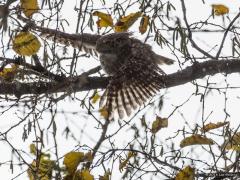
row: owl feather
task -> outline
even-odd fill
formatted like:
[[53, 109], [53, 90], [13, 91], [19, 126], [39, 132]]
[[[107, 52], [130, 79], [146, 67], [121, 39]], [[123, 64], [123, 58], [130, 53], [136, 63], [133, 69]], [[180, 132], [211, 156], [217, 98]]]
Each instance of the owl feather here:
[[41, 31], [41, 35], [48, 39], [51, 39], [62, 44], [69, 46], [69, 45], [89, 53], [97, 52], [99, 56], [100, 62], [103, 69], [110, 77], [110, 80], [100, 100], [100, 107], [105, 108], [108, 112], [108, 120], [114, 119], [116, 113], [121, 120], [125, 115], [130, 116], [134, 110], [141, 106], [151, 97], [155, 95], [158, 90], [164, 87], [164, 79], [165, 73], [158, 65], [166, 64], [168, 65], [173, 64], [173, 60], [157, 54], [153, 52], [151, 46], [141, 42], [140, 40], [130, 37], [131, 33], [114, 33], [102, 36], [100, 35], [94, 35], [85, 33], [81, 34], [69, 34], [67, 33], [40, 27], [35, 29]]

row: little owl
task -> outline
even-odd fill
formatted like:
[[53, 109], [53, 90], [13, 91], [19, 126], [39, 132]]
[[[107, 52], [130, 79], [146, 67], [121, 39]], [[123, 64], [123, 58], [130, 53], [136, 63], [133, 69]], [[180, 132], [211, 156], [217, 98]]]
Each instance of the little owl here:
[[170, 65], [175, 61], [157, 54], [153, 52], [151, 46], [141, 42], [140, 40], [130, 37], [131, 33], [114, 33], [102, 36], [98, 35], [93, 35], [85, 33], [81, 34], [69, 34], [40, 27], [38, 30], [42, 32], [42, 36], [53, 39], [56, 41], [66, 45], [71, 45], [76, 48], [89, 52], [93, 50], [97, 52], [99, 55], [100, 62], [103, 70], [111, 77], [108, 85], [100, 100], [100, 107], [104, 107], [108, 111], [109, 119], [113, 118], [116, 111], [121, 119], [124, 117], [125, 113], [130, 116], [133, 110], [140, 106], [156, 93], [160, 88], [164, 87], [162, 75], [166, 74], [160, 69], [158, 65], [165, 64]]

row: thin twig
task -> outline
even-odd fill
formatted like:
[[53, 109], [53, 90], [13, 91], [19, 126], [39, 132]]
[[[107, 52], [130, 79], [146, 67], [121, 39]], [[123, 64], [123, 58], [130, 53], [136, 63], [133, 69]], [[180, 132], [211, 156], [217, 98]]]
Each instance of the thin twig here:
[[228, 33], [230, 30], [230, 29], [238, 18], [240, 17], [240, 11], [230, 23], [225, 32], [224, 33], [221, 44], [218, 51], [216, 55], [216, 59], [218, 59], [222, 50], [224, 43]]
[[182, 8], [183, 12], [183, 16], [187, 29], [188, 33], [188, 37], [193, 47], [203, 54], [207, 57], [213, 59], [215, 59], [214, 56], [211, 55], [199, 47], [192, 38], [192, 34], [191, 29], [188, 23], [186, 13], [186, 9], [185, 5], [184, 0], [181, 0]]

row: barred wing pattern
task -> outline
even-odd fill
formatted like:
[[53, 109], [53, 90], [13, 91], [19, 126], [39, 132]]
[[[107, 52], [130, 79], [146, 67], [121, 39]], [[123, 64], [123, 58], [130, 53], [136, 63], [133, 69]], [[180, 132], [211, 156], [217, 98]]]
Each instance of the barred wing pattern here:
[[130, 38], [128, 33], [113, 33], [105, 36], [89, 34], [85, 33], [81, 34], [70, 34], [42, 27], [35, 26], [34, 29], [41, 32], [41, 36], [68, 46], [69, 45], [89, 53], [98, 52], [100, 55], [100, 61], [101, 65], [105, 71], [110, 77], [110, 81], [100, 101], [100, 107], [106, 109], [108, 113], [108, 120], [114, 119], [114, 114], [116, 111], [121, 120], [125, 115], [130, 116], [133, 110], [140, 106], [156, 93], [160, 89], [164, 87], [164, 83], [163, 78], [165, 73], [157, 66], [163, 64], [171, 65], [174, 61], [170, 59], [154, 53], [149, 45], [145, 44], [134, 38]]
[[101, 38], [101, 35], [95, 35], [86, 33], [78, 34], [71, 34], [59, 31], [52, 29], [36, 26], [33, 28], [35, 29], [40, 32], [41, 32], [40, 36], [44, 38], [67, 46], [71, 46], [80, 50], [81, 51], [83, 51], [92, 55], [96, 55], [97, 56], [96, 48], [96, 44], [97, 40]]
[[146, 61], [145, 59], [140, 59], [137, 57], [131, 56], [129, 60], [125, 65], [120, 68], [118, 72], [113, 76], [112, 76], [110, 81], [100, 101], [100, 107], [105, 108], [108, 112], [108, 120], [114, 119], [114, 113], [116, 110], [121, 120], [126, 113], [129, 117], [134, 109], [140, 106], [156, 93], [160, 88], [164, 87], [163, 76], [165, 73], [153, 62]]

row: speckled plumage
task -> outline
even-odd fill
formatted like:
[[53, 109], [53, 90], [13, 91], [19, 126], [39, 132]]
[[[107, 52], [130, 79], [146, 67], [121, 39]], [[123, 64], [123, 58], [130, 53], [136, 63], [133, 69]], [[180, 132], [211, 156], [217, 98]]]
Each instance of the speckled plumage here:
[[[108, 85], [100, 101], [100, 107], [104, 107], [108, 111], [109, 117], [107, 118], [112, 119], [116, 111], [120, 118], [122, 119], [126, 113], [129, 117], [133, 110], [140, 106], [156, 93], [156, 92], [165, 85], [161, 76], [165, 74], [158, 65], [165, 64], [172, 64], [173, 60], [170, 59], [157, 54], [153, 52], [151, 46], [143, 43], [140, 40], [130, 37], [131, 33], [114, 33], [102, 36], [99, 36], [87, 34], [78, 35], [83, 38], [73, 38], [77, 36], [72, 34], [72, 38], [67, 38], [67, 35], [63, 33], [64, 38], [57, 34], [53, 34], [55, 39], [59, 39], [58, 42], [68, 45], [71, 45], [80, 49], [87, 49], [89, 46], [98, 52], [101, 65], [104, 71], [111, 77]], [[87, 41], [88, 38], [92, 41]]]
[[129, 37], [130, 33], [114, 33], [102, 37], [97, 41], [96, 45], [96, 49], [100, 54], [100, 58], [101, 64], [106, 73], [108, 73], [111, 77], [110, 82], [102, 97], [100, 102], [100, 106], [106, 107], [109, 113], [109, 119], [113, 118], [115, 110], [117, 111], [120, 118], [124, 117], [125, 113], [129, 116], [133, 110], [140, 106], [148, 99], [156, 93], [164, 84], [162, 80], [161, 75], [165, 74], [158, 66], [158, 64], [172, 64], [173, 60], [164, 57], [156, 54], [152, 51], [151, 46], [143, 43], [137, 39]]

